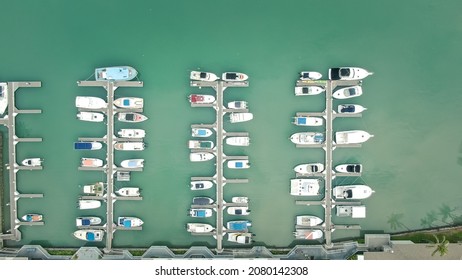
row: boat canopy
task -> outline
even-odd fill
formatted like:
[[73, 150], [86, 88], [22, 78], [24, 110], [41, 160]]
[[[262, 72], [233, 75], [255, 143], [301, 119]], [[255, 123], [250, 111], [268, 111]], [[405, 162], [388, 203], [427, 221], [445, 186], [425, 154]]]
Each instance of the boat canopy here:
[[333, 80], [339, 80], [341, 76], [340, 75], [340, 68], [331, 68], [330, 71], [330, 78]]
[[205, 72], [200, 72], [200, 78], [203, 79], [207, 78], [207, 73]]
[[307, 118], [305, 117], [297, 117], [297, 124], [305, 125], [306, 123]]
[[89, 241], [95, 241], [95, 234], [92, 232], [87, 232], [86, 235], [86, 239]]
[[226, 79], [234, 80], [238, 77], [236, 73], [226, 73]]
[[81, 220], [82, 226], [87, 226], [91, 225], [91, 223], [90, 219], [83, 219]]
[[130, 100], [128, 99], [123, 99], [123, 105], [125, 106], [129, 106], [130, 104]]
[[126, 120], [129, 121], [134, 121], [135, 119], [135, 115], [131, 113], [127, 113], [125, 117]]
[[74, 145], [74, 149], [79, 150], [91, 150], [92, 148], [92, 143], [90, 142], [75, 142]]
[[131, 227], [131, 221], [127, 219], [124, 219], [123, 222], [123, 226], [126, 227]]
[[340, 76], [342, 77], [346, 77], [350, 76], [350, 69], [348, 68], [340, 68]]

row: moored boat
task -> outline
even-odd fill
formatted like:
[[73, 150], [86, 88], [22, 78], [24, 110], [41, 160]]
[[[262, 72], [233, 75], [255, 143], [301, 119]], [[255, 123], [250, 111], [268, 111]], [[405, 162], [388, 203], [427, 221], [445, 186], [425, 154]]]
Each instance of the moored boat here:
[[129, 160], [124, 160], [121, 162], [121, 166], [125, 168], [142, 168], [144, 165], [144, 159], [127, 159]]
[[317, 95], [325, 91], [325, 88], [324, 88], [320, 86], [299, 86], [295, 87], [295, 95], [298, 96], [304, 96]]
[[190, 103], [195, 104], [211, 104], [215, 102], [215, 97], [212, 95], [193, 94], [192, 94], [188, 96]]
[[362, 171], [362, 165], [360, 164], [342, 164], [335, 167], [335, 171], [339, 172], [340, 173], [361, 173]]
[[187, 231], [193, 233], [204, 233], [211, 232], [215, 229], [212, 225], [203, 223], [187, 223], [186, 226]]
[[213, 182], [211, 181], [191, 181], [190, 186], [191, 190], [203, 190], [208, 189], [213, 187]]
[[133, 67], [127, 66], [115, 66], [113, 67], [108, 67], [96, 68], [95, 71], [95, 77], [96, 81], [104, 81], [108, 80], [119, 81], [126, 81], [134, 79], [137, 75], [138, 73]]
[[77, 96], [75, 100], [75, 105], [77, 108], [88, 109], [102, 109], [107, 107], [107, 103], [101, 98], [97, 97], [81, 96]]
[[196, 208], [198, 209], [191, 209], [189, 210], [189, 214], [191, 217], [195, 217], [202, 218], [211, 217], [213, 212], [212, 213], [212, 209], [202, 209]]
[[232, 203], [248, 203], [249, 201], [248, 197], [244, 197], [238, 196], [240, 197], [232, 197]]
[[97, 112], [80, 112], [76, 115], [79, 120], [91, 122], [103, 122], [104, 120], [104, 114]]
[[335, 140], [336, 144], [357, 144], [365, 142], [374, 136], [365, 131], [359, 130], [353, 130], [351, 131], [344, 131], [336, 132], [335, 135]]
[[230, 116], [230, 122], [232, 123], [236, 123], [249, 121], [253, 119], [253, 114], [251, 113], [231, 113]]
[[41, 158], [26, 158], [21, 162], [23, 166], [30, 166], [32, 167], [41, 166], [41, 165], [43, 161]]
[[337, 90], [333, 93], [333, 97], [337, 99], [347, 99], [356, 97], [361, 96], [363, 92], [361, 86], [351, 86], [349, 87], [345, 87]]
[[206, 152], [193, 152], [191, 153], [190, 154], [190, 161], [193, 162], [207, 161], [211, 160], [216, 156], [212, 153]]
[[188, 147], [191, 149], [213, 149], [214, 147], [214, 143], [211, 141], [193, 140], [189, 140], [188, 143]]
[[252, 234], [250, 233], [228, 233], [228, 241], [240, 244], [251, 244], [252, 242]]
[[368, 109], [360, 105], [354, 104], [344, 104], [338, 106], [338, 113], [349, 114], [354, 114], [361, 113], [366, 110]]
[[344, 185], [340, 186], [337, 186], [333, 188], [333, 195], [335, 199], [364, 199], [370, 197], [374, 191], [369, 186], [365, 185]]
[[366, 206], [362, 205], [358, 206], [336, 206], [336, 215], [340, 217], [344, 217], [361, 218], [365, 218], [366, 216]]
[[83, 188], [83, 193], [88, 195], [103, 196], [105, 190], [103, 182], [97, 182], [97, 183], [89, 185], [84, 185]]
[[119, 112], [118, 115], [117, 119], [122, 122], [131, 122], [133, 123], [145, 121], [149, 118], [139, 113], [131, 113]]
[[126, 228], [139, 227], [143, 225], [144, 222], [140, 219], [135, 217], [118, 217], [117, 221], [117, 225]]
[[232, 102], [228, 102], [228, 108], [231, 109], [246, 109], [248, 107], [248, 103], [245, 101], [230, 101]]
[[323, 118], [321, 117], [306, 116], [302, 116], [300, 117], [293, 117], [292, 123], [298, 126], [319, 126], [323, 125]]
[[251, 211], [252, 210], [249, 210], [247, 206], [232, 206], [227, 208], [227, 213], [231, 215], [249, 215]]
[[320, 187], [319, 180], [317, 179], [291, 179], [291, 189], [290, 194], [296, 196], [314, 196], [321, 195], [319, 191]]
[[313, 240], [322, 238], [323, 234], [323, 233], [321, 230], [317, 229], [297, 229], [294, 233], [295, 239]]
[[117, 132], [117, 135], [122, 138], [144, 138], [146, 134], [144, 129], [122, 129]]
[[8, 106], [8, 96], [7, 83], [0, 83], [0, 115], [2, 115], [5, 113], [6, 109]]
[[245, 169], [250, 168], [250, 164], [248, 160], [231, 160], [227, 161], [227, 167], [233, 169]]
[[74, 236], [78, 239], [91, 242], [97, 242], [102, 241], [104, 234], [104, 230], [84, 229], [82, 230], [78, 230], [74, 232]]
[[90, 216], [86, 217], [77, 217], [76, 220], [76, 225], [77, 227], [84, 226], [92, 226], [99, 225], [102, 221], [102, 219], [98, 217]]
[[212, 130], [207, 128], [193, 128], [192, 131], [192, 136], [195, 137], [208, 137], [212, 135]]
[[222, 80], [225, 81], [245, 81], [248, 79], [248, 75], [244, 74], [245, 73], [233, 72], [226, 72], [222, 74]]
[[360, 80], [365, 78], [368, 76], [373, 74], [373, 72], [370, 72], [365, 69], [357, 67], [339, 67], [337, 68], [330, 68], [328, 72], [329, 79], [332, 80]]
[[219, 78], [213, 73], [209, 72], [195, 71], [191, 71], [190, 75], [190, 79], [193, 80], [205, 81], [209, 81], [211, 82], [216, 80]]
[[246, 220], [241, 220], [239, 221], [231, 221], [227, 222], [227, 228], [228, 230], [237, 231], [247, 231], [250, 226], [252, 225], [250, 221]]
[[294, 167], [294, 171], [301, 174], [311, 174], [320, 173], [324, 171], [324, 165], [321, 163], [309, 163], [305, 164], [301, 164]]
[[26, 222], [39, 222], [43, 220], [43, 215], [37, 214], [27, 214], [23, 216], [22, 215], [21, 219]]
[[91, 158], [82, 158], [81, 161], [81, 166], [84, 167], [102, 167], [103, 165], [103, 161], [101, 159]]
[[300, 80], [318, 80], [322, 78], [322, 74], [318, 72], [312, 71], [304, 71], [300, 72]]
[[118, 142], [114, 144], [114, 149], [122, 151], [141, 151], [145, 149], [145, 144], [142, 142]]
[[100, 207], [101, 205], [101, 201], [97, 200], [79, 200], [78, 203], [78, 208], [83, 210], [84, 209], [95, 209]]
[[137, 109], [142, 109], [144, 105], [144, 101], [143, 98], [133, 97], [124, 97], [114, 100], [114, 105], [120, 108]]
[[249, 146], [250, 144], [250, 138], [246, 136], [237, 136], [233, 137], [228, 137], [225, 139], [226, 143], [227, 144], [233, 146]]
[[310, 215], [300, 215], [296, 217], [296, 225], [299, 226], [315, 226], [320, 225], [323, 221], [322, 219], [316, 216]]
[[195, 205], [209, 205], [213, 204], [214, 200], [208, 197], [194, 197], [192, 200], [192, 204]]
[[117, 194], [117, 195], [127, 197], [135, 197], [140, 196], [140, 189], [137, 187], [124, 187], [114, 192]]
[[298, 132], [300, 133], [295, 133], [291, 135], [290, 140], [295, 144], [307, 145], [314, 144], [321, 144], [325, 141], [323, 133], [311, 132]]
[[74, 149], [77, 150], [100, 150], [102, 147], [102, 143], [98, 142], [85, 142], [81, 141], [79, 142], [74, 142]]

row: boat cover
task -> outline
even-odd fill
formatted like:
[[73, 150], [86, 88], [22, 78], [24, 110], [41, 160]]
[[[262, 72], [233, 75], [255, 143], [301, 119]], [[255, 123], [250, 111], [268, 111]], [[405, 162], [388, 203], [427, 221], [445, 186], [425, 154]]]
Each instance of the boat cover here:
[[90, 150], [92, 147], [92, 143], [88, 142], [75, 142], [74, 145], [74, 149], [79, 150]]
[[206, 217], [206, 211], [204, 210], [194, 210], [195, 216], [200, 217]]
[[247, 228], [247, 221], [238, 221], [234, 222], [230, 222], [229, 224], [229, 228], [230, 230], [234, 230], [239, 231], [248, 229]]
[[305, 117], [298, 117], [297, 120], [297, 124], [304, 124], [302, 125], [306, 124], [306, 122], [307, 118]]
[[108, 67], [110, 68], [106, 68], [106, 71], [107, 79], [127, 79], [129, 76], [129, 72], [128, 68], [112, 67]]
[[200, 78], [204, 79], [207, 78], [207, 73], [203, 72], [200, 72]]
[[135, 115], [131, 113], [127, 113], [125, 119], [128, 121], [134, 121], [135, 119]]
[[242, 168], [243, 167], [243, 163], [241, 162], [236, 162], [235, 165], [236, 168]]
[[242, 209], [237, 209], [233, 212], [237, 215], [242, 215], [243, 213]]
[[124, 219], [123, 222], [123, 226], [126, 227], [131, 227], [131, 221], [127, 219]]
[[236, 73], [226, 73], [226, 79], [233, 80], [234, 80], [238, 77]]
[[339, 80], [340, 78], [340, 68], [331, 68], [330, 71], [330, 78], [333, 80]]
[[122, 105], [123, 104], [125, 106], [129, 106], [130, 104], [130, 100], [128, 99], [123, 99]]
[[95, 234], [91, 232], [87, 232], [86, 235], [86, 239], [89, 241], [95, 241]]
[[195, 186], [197, 189], [201, 189], [204, 188], [204, 184], [202, 183], [196, 183]]
[[90, 224], [90, 219], [83, 219], [81, 220], [82, 226], [89, 226]]
[[200, 130], [197, 130], [197, 134], [202, 136], [206, 135], [206, 130], [202, 129], [198, 129]]
[[193, 198], [193, 204], [200, 205], [208, 205], [210, 203], [210, 199], [206, 197], [197, 197]]

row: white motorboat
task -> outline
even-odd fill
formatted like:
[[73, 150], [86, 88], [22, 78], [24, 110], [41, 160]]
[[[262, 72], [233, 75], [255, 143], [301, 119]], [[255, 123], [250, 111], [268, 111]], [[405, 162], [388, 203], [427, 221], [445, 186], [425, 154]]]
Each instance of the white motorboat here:
[[248, 197], [232, 197], [232, 203], [248, 203], [249, 201]]
[[78, 230], [74, 232], [74, 236], [78, 239], [90, 242], [97, 242], [102, 241], [102, 240], [104, 236], [104, 232], [103, 230], [91, 229], [84, 229], [82, 230]]
[[317, 95], [325, 91], [325, 88], [324, 88], [320, 86], [299, 86], [295, 87], [295, 95], [298, 96], [302, 96]]
[[250, 138], [245, 136], [238, 136], [234, 137], [228, 137], [225, 139], [226, 143], [227, 144], [233, 146], [249, 146], [250, 144]]
[[365, 185], [344, 185], [340, 186], [337, 186], [333, 188], [333, 196], [337, 199], [364, 199], [370, 197], [374, 191], [369, 186]]
[[373, 72], [370, 72], [362, 68], [354, 67], [340, 67], [338, 68], [333, 68], [329, 69], [328, 74], [330, 80], [360, 80], [365, 78], [368, 76], [373, 74]]
[[214, 200], [208, 197], [193, 197], [192, 201], [192, 205], [209, 205], [213, 204]]
[[118, 217], [117, 221], [117, 225], [125, 228], [129, 228], [138, 227], [142, 226], [144, 222], [140, 219], [135, 217]]
[[320, 173], [324, 171], [324, 165], [321, 163], [309, 163], [305, 164], [301, 164], [294, 167], [294, 171], [301, 174], [311, 174]]
[[291, 179], [291, 189], [290, 194], [296, 196], [316, 196], [320, 194], [319, 190], [320, 188], [319, 180], [317, 179]]
[[360, 105], [354, 104], [344, 104], [338, 106], [338, 113], [349, 114], [354, 114], [361, 113], [366, 110], [368, 109]]
[[251, 113], [231, 113], [230, 116], [230, 122], [233, 123], [244, 122], [249, 121], [253, 119], [253, 114]]
[[109, 80], [118, 81], [126, 81], [134, 79], [137, 75], [139, 73], [133, 67], [129, 66], [114, 66], [112, 67], [108, 67], [96, 68], [95, 71], [95, 80], [98, 81], [105, 81]]
[[41, 166], [41, 165], [43, 161], [41, 158], [27, 158], [23, 160], [22, 163], [23, 166], [28, 166], [32, 167]]
[[75, 105], [77, 108], [88, 109], [102, 109], [107, 107], [107, 103], [102, 98], [85, 96], [77, 96], [75, 100]]
[[228, 241], [240, 244], [251, 244], [252, 242], [252, 234], [250, 233], [228, 233]]
[[312, 240], [314, 240], [322, 238], [323, 234], [323, 233], [321, 230], [317, 229], [297, 229], [294, 233], [295, 239]]
[[144, 159], [127, 159], [129, 160], [124, 160], [121, 162], [121, 166], [125, 168], [142, 168], [144, 165]]
[[84, 185], [83, 188], [83, 193], [87, 195], [102, 196], [104, 195], [105, 188], [104, 187], [104, 183], [102, 182], [98, 182], [90, 185]]
[[295, 133], [291, 135], [290, 140], [295, 144], [303, 145], [316, 144], [321, 144], [325, 141], [323, 133], [309, 132], [298, 132], [300, 133]]
[[84, 167], [102, 167], [103, 165], [103, 160], [94, 158], [82, 158], [81, 161], [81, 166]]
[[227, 213], [231, 215], [249, 215], [251, 211], [252, 210], [249, 210], [247, 206], [232, 206], [227, 208]]
[[195, 94], [191, 94], [188, 98], [191, 104], [211, 104], [215, 102], [215, 97], [212, 95]]
[[190, 154], [190, 161], [193, 162], [207, 161], [211, 160], [216, 156], [212, 153], [206, 152], [193, 152], [191, 153]]
[[310, 215], [300, 215], [296, 217], [296, 225], [299, 226], [315, 226], [319, 225], [324, 222], [323, 221], [322, 219], [316, 216]]
[[292, 123], [298, 126], [319, 126], [323, 125], [323, 120], [325, 120], [321, 117], [306, 116], [303, 116], [299, 117], [294, 117]]
[[214, 73], [198, 71], [191, 71], [190, 75], [190, 79], [193, 80], [205, 81], [209, 81], [211, 82], [216, 80], [219, 78]]
[[121, 108], [136, 109], [142, 109], [144, 105], [144, 101], [143, 98], [133, 97], [124, 97], [114, 100], [114, 105]]
[[39, 214], [31, 213], [22, 216], [21, 219], [26, 222], [39, 222], [43, 220], [43, 215]]
[[222, 74], [222, 80], [225, 81], [245, 81], [248, 79], [248, 75], [244, 74], [245, 73], [231, 72], [226, 72]]
[[127, 197], [135, 197], [140, 196], [140, 189], [137, 187], [124, 187], [114, 192], [117, 194], [117, 195]]
[[6, 109], [8, 106], [8, 92], [7, 87], [8, 89], [7, 83], [0, 83], [0, 115], [2, 115], [5, 113]]
[[191, 209], [189, 210], [189, 214], [191, 217], [195, 217], [202, 218], [211, 217], [213, 213], [212, 210], [213, 209], [203, 208], [205, 209], [199, 208], [194, 208], [196, 209]]
[[360, 205], [362, 206], [336, 206], [336, 215], [340, 217], [344, 217], [361, 218], [365, 218], [366, 216], [366, 206]]
[[228, 168], [235, 169], [243, 169], [250, 168], [250, 164], [248, 160], [229, 160], [227, 163]]
[[248, 103], [245, 101], [230, 101], [232, 102], [228, 102], [228, 108], [231, 109], [246, 109], [248, 107]]
[[77, 150], [100, 150], [102, 147], [102, 143], [98, 142], [86, 142], [80, 141], [78, 142], [74, 142], [74, 149]]
[[117, 114], [117, 119], [122, 122], [130, 122], [135, 123], [144, 121], [148, 119], [149, 118], [139, 113], [129, 113], [121, 112]]
[[101, 201], [97, 200], [79, 200], [78, 203], [78, 208], [83, 210], [84, 209], [95, 209], [100, 207], [101, 205]]
[[322, 78], [322, 74], [318, 72], [312, 71], [304, 71], [300, 72], [300, 80], [318, 80]]
[[190, 134], [194, 137], [208, 137], [212, 135], [212, 130], [207, 128], [192, 128], [192, 134]]
[[193, 140], [189, 140], [188, 143], [188, 147], [191, 149], [205, 149], [209, 150], [214, 148], [214, 143], [211, 141]]
[[335, 171], [339, 172], [340, 173], [361, 173], [362, 171], [362, 165], [360, 164], [342, 164], [335, 167]]
[[349, 87], [345, 87], [337, 90], [333, 93], [333, 97], [337, 99], [347, 99], [356, 97], [361, 96], [363, 92], [361, 86], [351, 86]]
[[211, 232], [215, 229], [212, 225], [203, 223], [187, 223], [186, 228], [188, 232], [195, 233], [206, 233]]
[[248, 229], [251, 225], [252, 226], [251, 222], [247, 220], [241, 220], [237, 221], [231, 221], [227, 222], [227, 226], [228, 230], [235, 231], [248, 231]]
[[144, 138], [146, 134], [144, 129], [122, 129], [117, 132], [117, 135], [122, 138]]
[[76, 115], [79, 120], [91, 122], [103, 122], [104, 120], [104, 114], [96, 112], [80, 112]]
[[211, 181], [191, 181], [190, 186], [191, 190], [202, 190], [209, 189], [213, 187], [213, 182]]
[[145, 143], [141, 142], [118, 142], [114, 144], [114, 149], [122, 151], [141, 151], [145, 149]]
[[344, 131], [336, 132], [335, 135], [335, 140], [336, 144], [357, 144], [365, 142], [374, 136], [365, 131], [359, 130], [353, 130], [351, 131]]
[[99, 225], [102, 221], [102, 219], [98, 217], [90, 216], [86, 217], [77, 217], [76, 220], [76, 225], [77, 227], [84, 226], [92, 226]]

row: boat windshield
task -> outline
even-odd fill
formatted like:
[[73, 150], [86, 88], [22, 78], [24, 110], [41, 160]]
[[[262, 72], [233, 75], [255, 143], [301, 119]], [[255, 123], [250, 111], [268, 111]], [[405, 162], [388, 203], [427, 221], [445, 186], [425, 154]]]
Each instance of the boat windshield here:
[[309, 93], [309, 88], [307, 87], [303, 87], [302, 89], [302, 93], [306, 93], [305, 94]]
[[129, 121], [134, 121], [135, 117], [135, 115], [130, 113], [126, 114], [126, 115], [125, 119]]
[[357, 91], [356, 92], [356, 88], [349, 88], [347, 91], [346, 95], [348, 96], [352, 96], [356, 95]]
[[343, 77], [349, 77], [350, 75], [350, 69], [348, 68], [341, 68], [340, 71], [340, 76]]
[[204, 78], [203, 79], [207, 78], [207, 73], [203, 72], [200, 72], [200, 78]]
[[237, 78], [237, 74], [235, 73], [227, 73], [226, 75], [226, 79], [235, 80]]
[[352, 198], [353, 196], [353, 191], [351, 189], [347, 189], [349, 190], [344, 191], [343, 195], [345, 199], [346, 198]]

